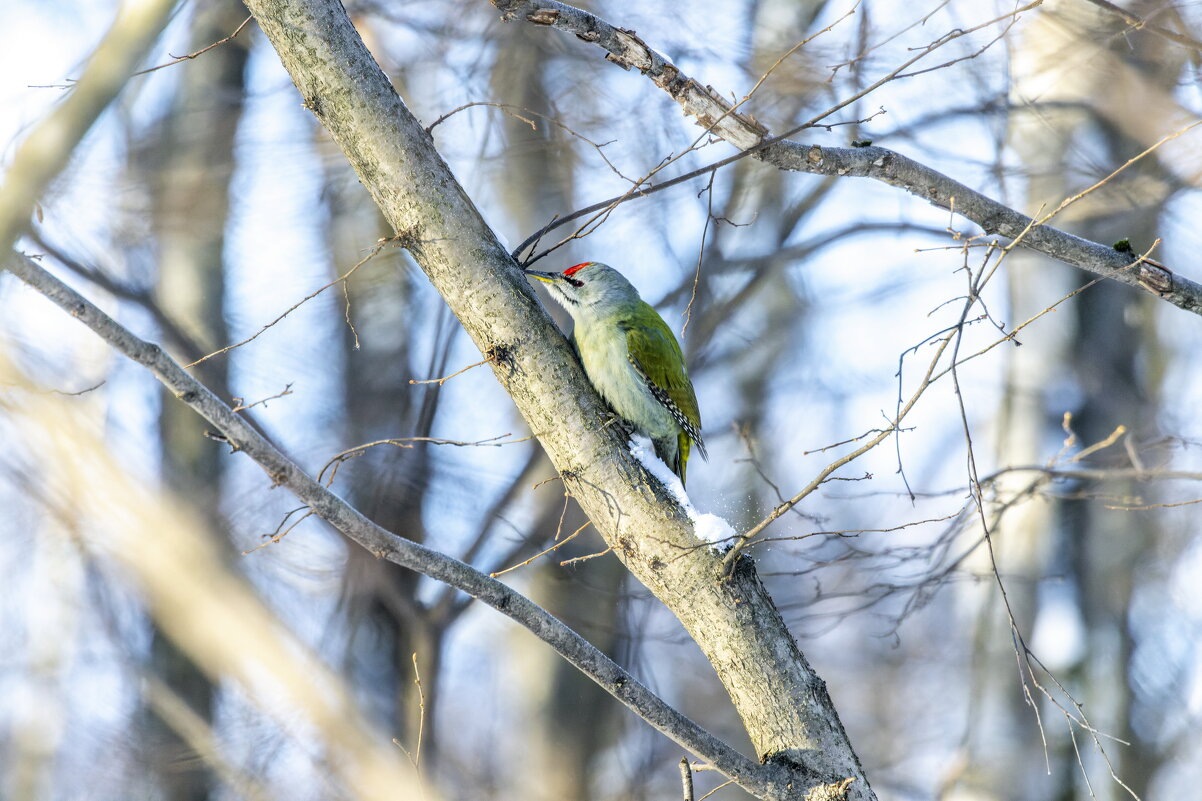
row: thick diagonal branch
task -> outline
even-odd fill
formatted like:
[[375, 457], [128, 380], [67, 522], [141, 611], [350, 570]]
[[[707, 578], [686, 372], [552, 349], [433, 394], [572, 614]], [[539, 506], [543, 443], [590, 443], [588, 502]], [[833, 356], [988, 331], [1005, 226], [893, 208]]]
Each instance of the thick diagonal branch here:
[[791, 769], [792, 789], [778, 788], [771, 797], [820, 792], [822, 787], [851, 785], [847, 796], [863, 801], [874, 798], [821, 679], [811, 669], [753, 571], [738, 571], [730, 582], [721, 581], [721, 559], [699, 542], [685, 513], [629, 454], [617, 428], [604, 426], [605, 410], [563, 339], [514, 264], [434, 148], [429, 135], [407, 109], [365, 47], [337, 0], [251, 0], [246, 4], [277, 51], [308, 107], [333, 136], [399, 237], [464, 326], [563, 477], [564, 484], [620, 559], [678, 618], [708, 658], [731, 697], [759, 754]]

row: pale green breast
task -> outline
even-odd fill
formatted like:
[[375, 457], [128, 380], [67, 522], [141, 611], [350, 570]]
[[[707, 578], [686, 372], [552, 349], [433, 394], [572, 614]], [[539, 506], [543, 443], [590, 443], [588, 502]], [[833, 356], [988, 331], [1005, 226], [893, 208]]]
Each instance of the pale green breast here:
[[[654, 396], [631, 363], [631, 342], [637, 342], [640, 348], [645, 340], [652, 341], [652, 347], [668, 347], [679, 353], [679, 346], [656, 313], [644, 304], [669, 338], [665, 343], [654, 331], [646, 336], [630, 336], [631, 332], [639, 332], [647, 327], [634, 322], [633, 314], [606, 321], [578, 319], [573, 336], [581, 361], [592, 383], [617, 414], [633, 423], [651, 438], [663, 438], [675, 436], [679, 428], [672, 414]], [[644, 350], [642, 357], [647, 358], [650, 352]], [[692, 402], [695, 415], [695, 397]]]

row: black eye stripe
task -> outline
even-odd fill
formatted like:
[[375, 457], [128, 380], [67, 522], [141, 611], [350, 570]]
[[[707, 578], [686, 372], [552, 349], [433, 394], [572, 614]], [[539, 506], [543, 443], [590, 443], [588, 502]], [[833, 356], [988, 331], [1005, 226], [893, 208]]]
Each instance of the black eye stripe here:
[[584, 286], [584, 282], [578, 279], [565, 275], [564, 278], [568, 283], [577, 288]]

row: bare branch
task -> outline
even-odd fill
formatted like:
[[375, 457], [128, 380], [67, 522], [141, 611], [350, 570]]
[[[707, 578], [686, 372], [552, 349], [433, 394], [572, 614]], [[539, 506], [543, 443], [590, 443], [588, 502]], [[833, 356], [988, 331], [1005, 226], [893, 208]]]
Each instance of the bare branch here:
[[248, 24], [253, 20], [253, 16], [248, 15], [231, 34], [187, 55], [176, 57], [171, 61], [133, 73], [135, 77], [157, 71], [195, 58], [213, 49], [229, 42], [239, 35]]
[[[749, 116], [730, 112], [731, 103], [684, 74], [636, 36], [582, 10], [554, 0], [491, 0], [506, 20], [521, 17], [536, 24], [558, 28], [606, 50], [608, 59], [627, 69], [635, 67], [665, 91], [702, 125], [743, 152], [640, 192], [640, 197], [716, 170], [749, 155], [782, 169], [839, 177], [868, 177], [902, 188], [939, 208], [952, 211], [979, 225], [987, 233], [1014, 239], [1022, 236], [1022, 246], [1084, 270], [1136, 287], [1193, 313], [1202, 315], [1202, 285], [1159, 265], [1141, 264], [1137, 270], [1124, 271], [1133, 261], [1111, 248], [1045, 225], [899, 153], [879, 147], [834, 148], [783, 140], [829, 114], [831, 110], [782, 136], [770, 137], [765, 127]], [[557, 220], [538, 235], [577, 216], [612, 203], [613, 199]], [[917, 56], [855, 96], [860, 97], [903, 71]], [[1040, 4], [1036, 1], [1000, 19]], [[856, 98], [851, 98], [832, 108], [840, 108]], [[945, 36], [934, 45], [952, 40]]]

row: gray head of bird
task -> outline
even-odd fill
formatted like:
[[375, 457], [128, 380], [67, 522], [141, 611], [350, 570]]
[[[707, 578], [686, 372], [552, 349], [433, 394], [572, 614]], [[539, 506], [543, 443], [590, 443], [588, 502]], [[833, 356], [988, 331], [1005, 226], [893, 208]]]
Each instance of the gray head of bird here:
[[546, 283], [551, 294], [574, 317], [584, 314], [596, 314], [614, 306], [637, 302], [641, 298], [633, 285], [620, 273], [607, 265], [597, 262], [585, 262], [568, 268], [561, 272], [526, 271], [527, 275]]

